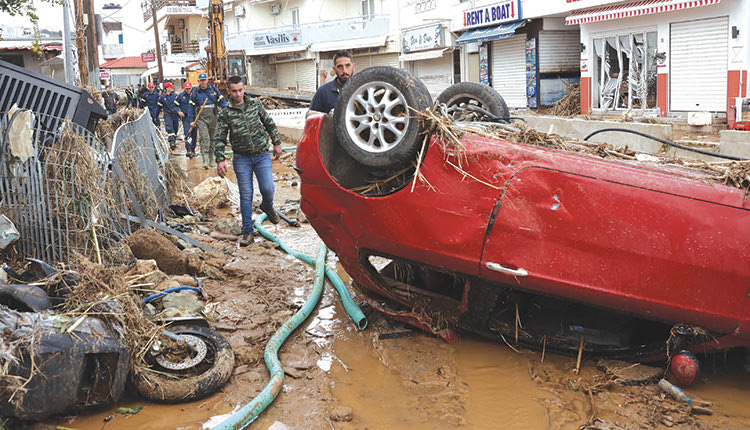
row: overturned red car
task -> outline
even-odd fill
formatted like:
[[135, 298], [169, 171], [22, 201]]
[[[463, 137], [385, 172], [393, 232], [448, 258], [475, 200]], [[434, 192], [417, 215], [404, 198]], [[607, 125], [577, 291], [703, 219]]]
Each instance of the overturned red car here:
[[[689, 348], [695, 350], [750, 346], [750, 309], [746, 306], [750, 289], [750, 204], [746, 190], [717, 183], [699, 171], [635, 161], [617, 161], [577, 152], [523, 144], [465, 133], [460, 138], [461, 150], [428, 131], [415, 112], [433, 108], [432, 100], [420, 81], [402, 70], [378, 66], [355, 74], [342, 89], [333, 114], [309, 117], [297, 151], [297, 169], [301, 178], [302, 209], [321, 238], [338, 256], [342, 264], [372, 306], [388, 315], [450, 339], [458, 328], [517, 345], [574, 354], [583, 343], [588, 354], [612, 358], [644, 358]], [[438, 99], [445, 114], [460, 121], [479, 112], [495, 118], [509, 116], [501, 97], [489, 87], [464, 82], [450, 87]]]

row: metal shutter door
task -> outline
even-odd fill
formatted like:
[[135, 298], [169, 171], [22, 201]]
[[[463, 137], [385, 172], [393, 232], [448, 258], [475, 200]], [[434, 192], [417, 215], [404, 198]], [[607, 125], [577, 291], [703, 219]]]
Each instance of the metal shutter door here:
[[278, 88], [283, 89], [297, 89], [296, 72], [295, 62], [290, 62], [286, 63], [277, 63], [277, 74]]
[[386, 54], [376, 55], [371, 56], [371, 66], [390, 66], [398, 68], [399, 66], [399, 58], [398, 60], [399, 54], [397, 53], [390, 54]]
[[314, 60], [296, 61], [296, 71], [298, 86], [299, 84], [298, 90], [303, 91], [316, 91], [317, 75], [317, 69]]
[[363, 70], [366, 68], [371, 66], [371, 57], [373, 56], [367, 55], [365, 56], [353, 56], [352, 60], [355, 65], [355, 74], [357, 70]]
[[526, 88], [525, 63], [525, 35], [518, 35], [510, 38], [498, 40], [492, 42], [492, 85], [504, 99], [508, 107], [523, 108], [527, 107]]
[[580, 36], [579, 32], [573, 31], [540, 31], [539, 35], [538, 50], [539, 73], [549, 73], [565, 71], [578, 71], [580, 66]]
[[721, 17], [708, 19], [684, 22], [672, 23], [670, 31], [670, 94], [670, 111], [725, 111], [727, 100], [728, 28], [728, 17]]
[[424, 83], [434, 100], [444, 89], [452, 84], [453, 69], [452, 52], [435, 59], [421, 60], [415, 62], [415, 71], [417, 76]]

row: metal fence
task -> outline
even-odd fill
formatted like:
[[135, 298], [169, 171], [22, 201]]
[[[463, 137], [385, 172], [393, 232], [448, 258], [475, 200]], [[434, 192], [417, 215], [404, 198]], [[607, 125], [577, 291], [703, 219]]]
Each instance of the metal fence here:
[[19, 253], [51, 262], [74, 263], [76, 253], [106, 264], [121, 262], [125, 257], [123, 239], [139, 227], [131, 221], [134, 215], [141, 220], [159, 219], [169, 200], [162, 170], [168, 154], [164, 143], [146, 115], [117, 129], [110, 149], [80, 125], [58, 119], [60, 126], [53, 131], [45, 128], [52, 118], [22, 110], [12, 115], [0, 114], [0, 213], [6, 215], [21, 233], [16, 248]]

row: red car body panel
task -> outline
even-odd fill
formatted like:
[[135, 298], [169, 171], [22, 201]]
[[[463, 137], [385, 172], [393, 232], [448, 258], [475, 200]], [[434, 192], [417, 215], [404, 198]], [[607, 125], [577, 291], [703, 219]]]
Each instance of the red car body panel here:
[[[365, 197], [341, 187], [327, 170], [318, 147], [325, 116], [309, 117], [296, 153], [301, 179], [302, 210], [325, 243], [336, 252], [343, 266], [357, 283], [384, 296], [389, 296], [360, 264], [360, 251], [364, 249], [526, 289], [662, 321], [696, 325], [716, 333], [729, 334], [732, 339], [723, 339], [722, 347], [750, 344], [750, 310], [745, 309], [750, 285], [750, 212], [746, 195], [742, 190], [709, 182], [698, 172], [649, 164], [612, 161], [585, 154], [526, 145], [468, 135], [461, 138], [465, 149], [460, 156], [433, 136], [419, 172], [424, 179], [383, 197]], [[525, 269], [529, 276], [512, 276], [486, 268], [490, 262], [514, 269]], [[461, 166], [463, 173], [448, 163]]]

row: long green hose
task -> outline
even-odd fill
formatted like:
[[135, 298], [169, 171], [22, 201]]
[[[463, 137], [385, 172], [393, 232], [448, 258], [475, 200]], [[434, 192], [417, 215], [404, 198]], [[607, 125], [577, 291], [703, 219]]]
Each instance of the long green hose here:
[[[343, 306], [350, 317], [361, 330], [367, 328], [367, 319], [361, 310], [351, 297], [345, 285], [336, 272], [326, 266], [325, 272], [328, 279], [337, 291], [342, 301]], [[262, 214], [256, 218], [255, 227], [263, 236], [279, 245], [284, 251], [306, 263], [315, 267], [315, 260], [310, 256], [294, 250], [290, 248], [262, 226], [262, 222], [267, 218], [267, 214]]]
[[277, 396], [283, 387], [284, 373], [277, 355], [281, 346], [286, 339], [311, 313], [321, 298], [325, 276], [325, 262], [327, 247], [323, 243], [319, 247], [315, 267], [315, 276], [312, 291], [300, 310], [291, 318], [285, 322], [269, 341], [264, 352], [264, 359], [271, 376], [270, 381], [257, 397], [214, 428], [214, 430], [235, 429], [242, 429], [254, 420]]
[[360, 329], [364, 329], [367, 325], [366, 317], [349, 295], [348, 291], [341, 280], [335, 272], [327, 268], [325, 263], [327, 248], [323, 243], [319, 246], [317, 258], [313, 260], [307, 255], [296, 251], [288, 247], [260, 224], [268, 217], [264, 214], [256, 218], [255, 227], [266, 238], [276, 243], [286, 252], [315, 267], [315, 277], [312, 291], [300, 310], [291, 318], [285, 322], [282, 326], [271, 338], [264, 351], [264, 359], [271, 375], [271, 379], [262, 392], [246, 405], [216, 426], [212, 430], [241, 429], [248, 425], [274, 401], [283, 386], [284, 373], [277, 355], [278, 351], [285, 340], [310, 314], [319, 301], [322, 294], [325, 276], [327, 276], [340, 295], [346, 311], [357, 324]]

